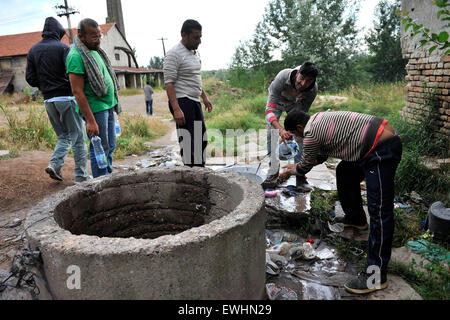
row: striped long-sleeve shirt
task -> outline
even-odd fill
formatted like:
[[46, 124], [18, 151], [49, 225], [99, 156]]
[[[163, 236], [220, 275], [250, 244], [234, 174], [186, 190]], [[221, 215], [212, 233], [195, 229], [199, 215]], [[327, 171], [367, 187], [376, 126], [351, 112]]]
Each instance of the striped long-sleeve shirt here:
[[270, 124], [277, 119], [274, 112], [277, 110], [281, 111], [285, 111], [288, 113], [294, 109], [307, 113], [316, 97], [318, 92], [318, 88], [317, 83], [307, 90], [302, 92], [297, 91], [295, 87], [295, 78], [300, 67], [293, 69], [287, 69], [280, 71], [269, 87], [269, 95], [266, 110], [266, 121]]
[[343, 111], [335, 112], [323, 112], [315, 114], [311, 117], [304, 129], [303, 152], [301, 161], [297, 166], [297, 174], [304, 175], [320, 162], [319, 159], [329, 156], [347, 161], [357, 161], [365, 157], [374, 145], [386, 125], [387, 121], [372, 115]]

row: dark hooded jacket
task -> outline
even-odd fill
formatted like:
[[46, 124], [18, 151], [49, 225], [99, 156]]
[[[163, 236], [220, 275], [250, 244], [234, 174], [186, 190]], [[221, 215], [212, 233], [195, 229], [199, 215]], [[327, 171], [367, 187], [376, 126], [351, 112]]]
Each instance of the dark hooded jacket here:
[[66, 73], [66, 66], [65, 61], [70, 48], [69, 46], [61, 42], [61, 40], [65, 34], [65, 29], [53, 16], [46, 19], [42, 36], [43, 39], [32, 47], [28, 53], [27, 57], [26, 80], [33, 87], [38, 87], [42, 93], [45, 100], [56, 97], [67, 96], [72, 96], [69, 79]]

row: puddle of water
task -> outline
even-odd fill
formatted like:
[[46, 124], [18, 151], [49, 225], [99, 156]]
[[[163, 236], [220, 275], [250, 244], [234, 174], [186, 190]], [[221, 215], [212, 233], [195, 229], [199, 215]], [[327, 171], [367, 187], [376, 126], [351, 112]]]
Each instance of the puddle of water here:
[[294, 197], [290, 197], [286, 196], [280, 191], [275, 197], [271, 198], [266, 198], [266, 204], [278, 210], [283, 212], [296, 214], [301, 213], [306, 213], [310, 210], [311, 206], [311, 193], [305, 193]]

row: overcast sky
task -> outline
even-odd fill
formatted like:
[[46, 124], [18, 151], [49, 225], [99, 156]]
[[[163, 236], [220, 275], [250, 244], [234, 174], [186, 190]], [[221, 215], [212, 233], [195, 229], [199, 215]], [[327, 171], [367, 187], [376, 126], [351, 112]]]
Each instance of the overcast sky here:
[[[202, 58], [203, 70], [211, 70], [223, 68], [227, 68], [234, 52], [240, 41], [245, 41], [252, 37], [256, 24], [261, 20], [266, 6], [269, 0], [149, 0], [122, 0], [122, 6], [125, 23], [125, 29], [127, 40], [131, 46], [136, 48], [138, 64], [142, 66], [147, 66], [151, 57], [156, 56], [163, 56], [162, 43], [156, 39], [165, 38], [166, 52], [180, 40], [180, 31], [182, 23], [187, 19], [196, 19], [203, 25], [203, 34], [202, 43], [199, 48]], [[15, 34], [42, 30], [45, 18], [51, 16], [57, 18], [64, 27], [68, 26], [66, 17], [58, 18], [54, 6], [64, 4], [64, 0], [0, 0], [0, 35]], [[71, 16], [72, 27], [76, 27], [80, 20], [88, 17], [96, 20], [99, 24], [103, 24], [107, 15], [106, 0], [68, 0], [69, 4], [81, 13]], [[358, 26], [362, 28], [371, 25], [373, 18], [373, 12], [378, 0], [362, 0], [362, 4]]]

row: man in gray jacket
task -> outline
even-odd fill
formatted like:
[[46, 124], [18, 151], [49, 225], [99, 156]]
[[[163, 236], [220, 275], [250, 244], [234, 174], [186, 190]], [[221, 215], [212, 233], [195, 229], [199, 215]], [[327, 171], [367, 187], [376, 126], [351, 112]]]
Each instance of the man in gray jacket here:
[[[270, 158], [270, 166], [267, 179], [263, 183], [263, 188], [272, 188], [277, 186], [281, 182], [278, 178], [280, 164], [277, 156], [278, 142], [279, 137], [284, 141], [294, 139], [299, 144], [299, 151], [294, 159], [297, 164], [300, 160], [302, 155], [302, 138], [294, 136], [283, 128], [279, 121], [281, 116], [284, 111], [288, 114], [294, 111], [302, 111], [307, 113], [316, 97], [318, 92], [318, 87], [316, 81], [318, 74], [318, 68], [311, 62], [306, 62], [300, 66], [294, 69], [286, 69], [281, 71], [276, 77], [269, 88], [269, 95], [266, 110], [267, 136], [267, 143], [268, 155]], [[307, 182], [305, 177], [302, 178], [297, 178], [296, 186], [304, 191], [309, 191], [313, 189]]]

